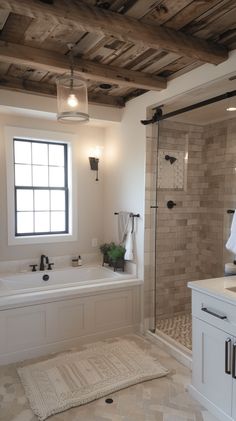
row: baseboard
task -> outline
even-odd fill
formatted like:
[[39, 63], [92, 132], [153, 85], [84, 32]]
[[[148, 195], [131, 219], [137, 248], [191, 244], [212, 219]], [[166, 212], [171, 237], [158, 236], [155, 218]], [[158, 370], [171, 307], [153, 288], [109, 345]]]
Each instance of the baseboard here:
[[171, 341], [167, 340], [161, 336], [159, 336], [155, 333], [149, 332], [151, 331], [146, 331], [144, 335], [157, 344], [169, 354], [175, 358], [175, 359], [188, 368], [191, 369], [192, 365], [192, 360], [191, 351], [178, 348], [178, 346], [172, 342], [176, 342], [175, 341], [169, 342]]
[[188, 388], [188, 390], [191, 396], [198, 401], [212, 414], [221, 421], [234, 421], [233, 419], [222, 411], [210, 401], [199, 392], [193, 385], [189, 385]]
[[132, 333], [140, 333], [140, 325], [139, 324], [135, 325], [131, 325], [126, 327], [118, 328], [88, 335], [82, 336], [67, 340], [62, 341], [54, 342], [50, 344], [45, 344], [38, 347], [31, 348], [22, 350], [16, 352], [4, 354], [0, 355], [0, 365], [5, 365], [43, 356], [69, 350], [74, 347], [87, 343], [94, 342], [106, 339], [110, 337], [119, 336]]

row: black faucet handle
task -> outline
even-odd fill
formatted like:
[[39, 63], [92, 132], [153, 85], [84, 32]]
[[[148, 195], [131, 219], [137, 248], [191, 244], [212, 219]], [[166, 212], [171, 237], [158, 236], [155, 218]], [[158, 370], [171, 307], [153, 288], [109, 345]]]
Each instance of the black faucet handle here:
[[54, 263], [49, 263], [48, 261], [48, 270], [52, 270], [52, 265], [53, 267]]
[[35, 272], [36, 271], [36, 267], [39, 265], [36, 264], [32, 264], [28, 266], [32, 268], [32, 272]]

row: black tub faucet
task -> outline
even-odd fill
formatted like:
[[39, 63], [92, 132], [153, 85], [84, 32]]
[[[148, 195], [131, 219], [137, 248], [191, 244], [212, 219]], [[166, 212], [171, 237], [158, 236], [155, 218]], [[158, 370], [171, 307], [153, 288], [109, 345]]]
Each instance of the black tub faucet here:
[[[39, 270], [42, 271], [46, 270], [45, 269], [46, 264], [50, 263], [49, 262], [49, 260], [47, 256], [43, 255], [41, 255], [40, 260], [40, 266]], [[44, 265], [44, 261], [45, 259], [45, 263]]]

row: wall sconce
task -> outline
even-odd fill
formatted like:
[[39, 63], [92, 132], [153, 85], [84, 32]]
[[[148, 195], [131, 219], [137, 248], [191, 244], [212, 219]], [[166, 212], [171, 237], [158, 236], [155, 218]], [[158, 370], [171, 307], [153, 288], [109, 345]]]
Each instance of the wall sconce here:
[[101, 147], [97, 146], [91, 150], [89, 158], [90, 168], [92, 171], [96, 171], [96, 181], [99, 181], [98, 176], [98, 167], [99, 159], [101, 155]]
[[99, 159], [95, 157], [89, 157], [90, 167], [91, 170], [96, 171], [96, 179], [94, 180], [99, 181], [98, 176], [98, 167]]

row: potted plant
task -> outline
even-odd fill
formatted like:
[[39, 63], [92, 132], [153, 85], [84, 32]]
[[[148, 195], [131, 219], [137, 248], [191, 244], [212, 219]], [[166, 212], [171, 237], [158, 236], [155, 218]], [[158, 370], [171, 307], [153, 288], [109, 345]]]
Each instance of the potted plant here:
[[111, 248], [115, 245], [114, 242], [110, 242], [112, 243], [105, 243], [100, 245], [100, 250], [103, 255], [103, 264], [102, 264], [104, 267], [104, 264], [110, 264], [110, 259], [108, 253], [110, 249], [111, 251]]
[[116, 245], [114, 244], [110, 249], [108, 252], [108, 255], [111, 263], [114, 268], [114, 272], [115, 271], [118, 269], [120, 269], [124, 271], [125, 262], [124, 257], [126, 249], [121, 245]]

